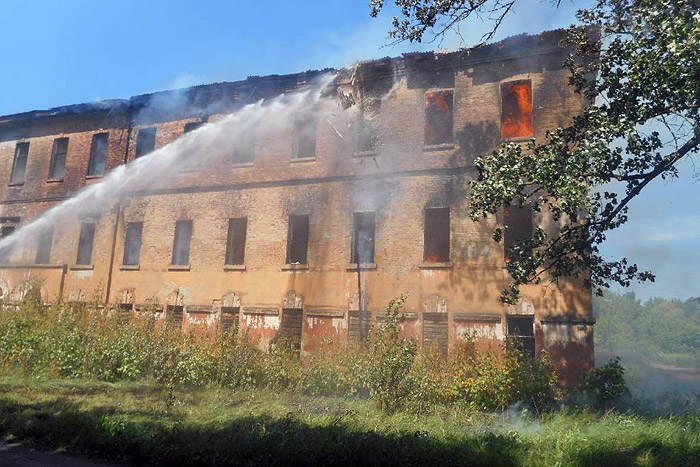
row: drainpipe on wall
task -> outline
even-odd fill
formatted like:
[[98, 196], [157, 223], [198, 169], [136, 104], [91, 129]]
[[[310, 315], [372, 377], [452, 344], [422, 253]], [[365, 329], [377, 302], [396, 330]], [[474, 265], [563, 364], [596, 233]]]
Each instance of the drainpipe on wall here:
[[[108, 274], [105, 295], [105, 305], [109, 304], [112, 281], [114, 263], [117, 237], [122, 204], [120, 199], [115, 207], [115, 213], [116, 217], [113, 232], [112, 242]], [[125, 147], [124, 164], [127, 164], [132, 130], [133, 104], [130, 102], [127, 113], [128, 124], [127, 129], [127, 137]]]

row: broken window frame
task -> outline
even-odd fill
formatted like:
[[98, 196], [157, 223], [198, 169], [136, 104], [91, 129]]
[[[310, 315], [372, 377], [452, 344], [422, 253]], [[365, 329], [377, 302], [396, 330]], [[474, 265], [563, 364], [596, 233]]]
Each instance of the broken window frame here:
[[[512, 140], [530, 139], [534, 138], [534, 112], [532, 82], [529, 78], [517, 80], [505, 81], [500, 83], [501, 111], [501, 139], [505, 141]], [[529, 102], [524, 103], [529, 107], [522, 109], [523, 102], [517, 99], [517, 91], [513, 90], [522, 86], [526, 86]], [[515, 110], [518, 114], [522, 114], [525, 109], [530, 114], [520, 117], [514, 117], [512, 122], [508, 118], [513, 116], [512, 113]], [[523, 125], [525, 130], [520, 133], [516, 133], [512, 128], [518, 127]], [[516, 121], [521, 122], [517, 124], [513, 123]], [[511, 128], [510, 132], [506, 129]]]
[[[14, 252], [14, 245], [9, 245], [0, 249], [0, 264], [5, 264], [9, 263]], [[7, 237], [13, 234], [17, 229], [17, 225], [14, 223], [10, 224], [0, 227], [0, 239]]]
[[504, 254], [505, 262], [510, 261], [515, 253], [512, 249], [519, 246], [523, 247], [525, 255], [531, 254], [526, 243], [533, 239], [534, 231], [534, 211], [531, 205], [526, 205], [522, 206], [506, 206], [503, 210], [503, 234]]
[[16, 144], [10, 179], [10, 185], [21, 185], [25, 183], [26, 177], [26, 171], [28, 160], [30, 142], [20, 142]]
[[254, 165], [255, 159], [255, 153], [257, 141], [257, 132], [255, 128], [248, 128], [234, 143], [232, 158], [232, 164], [235, 166], [247, 166]]
[[225, 265], [245, 265], [245, 252], [247, 229], [247, 217], [242, 217], [240, 218], [230, 218], [228, 225], [227, 240], [225, 258]]
[[176, 220], [171, 260], [171, 266], [190, 266], [191, 242], [193, 234], [193, 220]]
[[52, 247], [54, 232], [54, 226], [48, 226], [40, 233], [37, 242], [37, 247], [35, 259], [35, 264], [49, 264], [50, 262]]
[[[288, 238], [286, 263], [290, 265], [298, 264], [301, 265], [308, 265], [308, 244], [310, 227], [309, 222], [309, 215], [290, 215], [289, 219]], [[296, 243], [299, 237], [301, 244]]]
[[381, 144], [381, 137], [380, 133], [381, 123], [380, 119], [381, 115], [381, 108], [382, 100], [379, 98], [368, 98], [363, 99], [358, 116], [357, 147], [357, 153], [361, 155], [371, 155], [379, 152]]
[[[441, 89], [426, 92], [424, 106], [424, 147], [430, 149], [430, 148], [453, 147], [455, 142], [454, 135], [454, 89]], [[433, 102], [430, 97], [449, 94], [449, 98], [443, 100], [448, 107], [450, 111], [444, 110], [439, 111], [430, 109], [437, 108], [437, 99]], [[448, 116], [445, 122], [439, 122], [435, 120], [442, 115]], [[444, 124], [445, 129], [437, 129]], [[431, 134], [435, 136], [431, 141]]]
[[[186, 172], [190, 172], [199, 171], [201, 168], [201, 161], [195, 157], [198, 155], [194, 154], [195, 158], [194, 160], [186, 159], [181, 166], [180, 170]], [[200, 128], [207, 122], [204, 121], [193, 121], [185, 123], [183, 130], [183, 135], [187, 134]]]
[[76, 265], [92, 265], [92, 259], [94, 246], [94, 242], [96, 230], [96, 223], [93, 221], [87, 221], [82, 223], [81, 221], [78, 242], [78, 247], [76, 257]]
[[136, 148], [134, 158], [135, 159], [145, 156], [149, 154], [155, 150], [155, 143], [156, 139], [157, 127], [140, 128], [137, 134]]
[[294, 120], [294, 134], [292, 155], [291, 159], [294, 161], [303, 160], [312, 160], [316, 159], [316, 155], [318, 132], [318, 119], [314, 111], [308, 111], [296, 116]]
[[518, 351], [521, 352], [522, 357], [529, 358], [535, 358], [536, 354], [535, 325], [534, 315], [506, 315], [506, 341], [507, 347], [511, 349], [515, 346]]
[[62, 181], [65, 175], [65, 171], [67, 159], [69, 139], [68, 137], [55, 138], [53, 142], [52, 152], [49, 170], [48, 179], [52, 181]]
[[[371, 264], [375, 262], [376, 238], [376, 213], [373, 211], [353, 212], [353, 226], [351, 248], [351, 264]], [[368, 245], [369, 252], [361, 256], [358, 250], [366, 248], [358, 248], [358, 245], [363, 246], [359, 243], [364, 238], [364, 243]], [[363, 237], [363, 233], [369, 232], [371, 236], [364, 235]]]
[[[449, 263], [450, 259], [450, 241], [451, 231], [450, 219], [451, 215], [449, 207], [429, 207], [424, 209], [424, 243], [423, 262], [427, 264], [432, 264]], [[446, 222], [445, 228], [444, 232], [429, 229], [438, 229], [438, 227], [432, 227], [436, 220]], [[432, 216], [445, 216], [446, 213], [446, 219], [431, 219]]]
[[143, 234], [143, 222], [130, 222], [126, 224], [124, 248], [122, 266], [138, 266], [140, 263], [140, 252], [142, 244]]
[[109, 143], [109, 135], [108, 131], [103, 133], [99, 133], [93, 134], [88, 167], [87, 177], [101, 177], [105, 174], [107, 163], [107, 158]]

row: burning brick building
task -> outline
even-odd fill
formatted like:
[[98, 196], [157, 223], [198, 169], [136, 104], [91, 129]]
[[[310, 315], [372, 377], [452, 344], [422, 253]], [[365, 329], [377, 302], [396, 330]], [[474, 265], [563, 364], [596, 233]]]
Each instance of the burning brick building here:
[[[97, 299], [127, 313], [137, 313], [155, 298], [160, 319], [185, 329], [206, 325], [226, 327], [237, 321], [264, 346], [281, 334], [298, 341], [304, 354], [325, 343], [357, 338], [381, 318], [390, 299], [407, 292], [405, 331], [423, 345], [447, 349], [466, 339], [475, 339], [479, 348], [498, 348], [507, 337], [518, 340], [532, 353], [546, 349], [566, 380], [593, 363], [593, 322], [590, 294], [576, 278], [553, 285], [526, 286], [518, 306], [505, 306], [498, 297], [508, 282], [503, 244], [492, 241], [491, 232], [498, 222], [511, 226], [504, 247], [531, 233], [535, 212], [516, 208], [476, 224], [468, 216], [468, 184], [475, 175], [474, 157], [487, 154], [503, 141], [527, 141], [568, 123], [586, 104], [568, 85], [568, 74], [561, 66], [567, 51], [559, 46], [562, 30], [534, 36], [519, 36], [493, 45], [451, 53], [419, 53], [363, 63], [351, 70], [328, 70], [281, 76], [252, 77], [240, 82], [215, 84], [92, 104], [83, 104], [0, 117], [0, 233], [5, 237], [109, 174], [130, 165], [203, 125], [213, 125], [250, 103], [301, 90], [330, 72], [337, 75], [330, 87], [352, 105], [350, 123], [339, 128], [327, 115], [344, 112], [336, 99], [321, 99], [319, 113], [295, 115], [274, 131], [245, 130], [225, 156], [207, 164], [181, 161], [166, 170], [179, 175], [166, 183], [130, 190], [107, 206], [78, 209], [0, 252], [0, 288], [6, 301], [20, 301], [27, 278], [42, 279], [42, 299], [78, 302]], [[156, 182], [165, 172], [148, 174]]]

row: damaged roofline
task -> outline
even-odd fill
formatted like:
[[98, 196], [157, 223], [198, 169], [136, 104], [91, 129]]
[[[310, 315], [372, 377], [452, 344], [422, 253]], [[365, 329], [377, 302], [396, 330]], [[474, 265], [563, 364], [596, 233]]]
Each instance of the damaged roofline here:
[[202, 109], [217, 99], [227, 99], [233, 103], [244, 104], [250, 101], [253, 93], [257, 93], [255, 97], [268, 97], [301, 88], [310, 80], [327, 73], [350, 76], [356, 69], [364, 71], [359, 76], [355, 75], [361, 81], [374, 78], [380, 78], [395, 74], [401, 75], [410, 67], [424, 68], [434, 71], [447, 68], [471, 66], [476, 64], [538, 55], [562, 48], [559, 43], [565, 34], [565, 29], [557, 29], [536, 34], [523, 34], [510, 37], [498, 42], [452, 52], [419, 52], [405, 53], [398, 57], [389, 57], [359, 62], [355, 65], [338, 69], [329, 68], [282, 75], [250, 76], [241, 81], [212, 83], [183, 88], [136, 95], [126, 99], [112, 99], [91, 103], [85, 103], [60, 106], [44, 110], [36, 110], [0, 116], [0, 125], [45, 120], [60, 117], [106, 113], [110, 115], [133, 112], [147, 106], [161, 99], [166, 100], [171, 96], [184, 95], [187, 106], [197, 108], [197, 102], [203, 103]]

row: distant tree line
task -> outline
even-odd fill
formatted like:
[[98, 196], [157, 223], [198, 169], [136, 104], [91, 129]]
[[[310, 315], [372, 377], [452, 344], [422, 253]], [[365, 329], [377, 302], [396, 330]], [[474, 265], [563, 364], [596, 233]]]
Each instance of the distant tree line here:
[[643, 303], [631, 292], [622, 294], [607, 290], [603, 297], [594, 299], [594, 313], [597, 319], [595, 330], [596, 345], [601, 351], [628, 352], [636, 354], [640, 357], [661, 363], [675, 364], [681, 366], [700, 366], [700, 298], [692, 298], [685, 301], [674, 299], [652, 298]]

